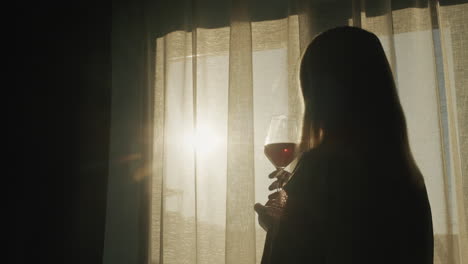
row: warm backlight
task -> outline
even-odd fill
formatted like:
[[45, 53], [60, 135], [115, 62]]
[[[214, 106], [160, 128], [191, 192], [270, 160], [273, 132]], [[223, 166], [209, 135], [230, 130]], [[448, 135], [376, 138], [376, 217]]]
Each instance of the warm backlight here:
[[207, 126], [200, 126], [195, 133], [186, 134], [184, 140], [184, 145], [185, 145], [192, 149], [195, 149], [198, 157], [202, 158], [214, 153], [214, 152], [220, 145], [221, 140], [219, 135], [211, 127]]

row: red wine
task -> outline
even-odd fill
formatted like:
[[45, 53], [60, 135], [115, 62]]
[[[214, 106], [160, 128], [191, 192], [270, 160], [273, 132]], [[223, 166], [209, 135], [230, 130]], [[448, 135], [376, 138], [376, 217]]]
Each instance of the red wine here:
[[283, 168], [290, 164], [295, 158], [296, 152], [296, 144], [292, 143], [271, 143], [273, 144], [269, 144], [265, 145], [264, 152], [265, 154], [275, 167], [279, 168]]

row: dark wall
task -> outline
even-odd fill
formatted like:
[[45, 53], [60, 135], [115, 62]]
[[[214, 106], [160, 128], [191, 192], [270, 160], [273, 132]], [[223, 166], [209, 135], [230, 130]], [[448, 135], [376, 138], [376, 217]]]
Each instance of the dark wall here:
[[19, 140], [14, 142], [14, 153], [20, 162], [10, 175], [19, 180], [17, 187], [13, 188], [15, 207], [15, 264], [32, 260], [36, 263], [102, 263], [106, 201], [111, 107], [111, 59], [110, 55], [111, 1], [100, 1], [94, 2], [76, 1], [57, 4], [38, 1], [17, 3], [15, 13], [15, 54], [18, 58], [14, 66], [7, 66], [15, 72], [14, 84], [19, 96], [8, 113], [12, 113], [17, 124]]

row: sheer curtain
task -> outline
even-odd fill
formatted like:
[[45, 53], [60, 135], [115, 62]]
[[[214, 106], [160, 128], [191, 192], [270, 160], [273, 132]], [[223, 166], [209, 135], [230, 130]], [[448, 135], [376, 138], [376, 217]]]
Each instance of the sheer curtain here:
[[[271, 116], [285, 113], [301, 119], [303, 108], [297, 78], [297, 66], [301, 52], [317, 33], [336, 26], [349, 25], [361, 27], [375, 33], [380, 38], [392, 67], [407, 120], [412, 151], [425, 179], [432, 209], [435, 238], [435, 263], [460, 264], [468, 262], [468, 208], [468, 96], [468, 28], [468, 4], [461, 1], [445, 5], [436, 1], [406, 1], [407, 5], [388, 0], [368, 1], [281, 1], [264, 2], [261, 6], [271, 11], [267, 19], [261, 19], [264, 11], [255, 4], [247, 0], [229, 3], [228, 8], [210, 7], [207, 1], [182, 1], [179, 15], [183, 21], [169, 30], [161, 30], [147, 47], [154, 48], [152, 60], [155, 75], [150, 77], [151, 121], [151, 159], [145, 167], [146, 173], [135, 174], [146, 178], [145, 187], [151, 200], [138, 216], [147, 220], [135, 221], [134, 226], [148, 225], [139, 230], [147, 230], [149, 238], [139, 245], [150, 263], [260, 263], [266, 233], [258, 225], [253, 209], [254, 203], [267, 201], [269, 180], [267, 176], [274, 168], [263, 154], [263, 145]], [[118, 259], [119, 245], [112, 243], [117, 229], [125, 224], [117, 220], [126, 213], [117, 206], [115, 187], [110, 181], [108, 210], [104, 262]], [[213, 17], [208, 16], [210, 8], [219, 8], [219, 13], [213, 12]]]

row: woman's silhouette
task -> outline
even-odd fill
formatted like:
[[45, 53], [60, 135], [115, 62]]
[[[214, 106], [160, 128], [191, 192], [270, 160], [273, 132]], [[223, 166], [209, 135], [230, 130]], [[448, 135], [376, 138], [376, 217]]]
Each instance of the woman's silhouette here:
[[[411, 154], [404, 115], [399, 99], [390, 67], [378, 38], [373, 34], [359, 28], [339, 27], [325, 32], [317, 36], [308, 47], [302, 57], [300, 68], [300, 80], [305, 106], [302, 137], [302, 154], [291, 178], [280, 192], [272, 194], [266, 205], [255, 204], [255, 209], [259, 215], [259, 222], [268, 231], [262, 263], [312, 263], [316, 264], [355, 263], [412, 263], [433, 263], [433, 236], [431, 212], [424, 180]], [[278, 175], [278, 179], [270, 189], [282, 183], [288, 175]]]

